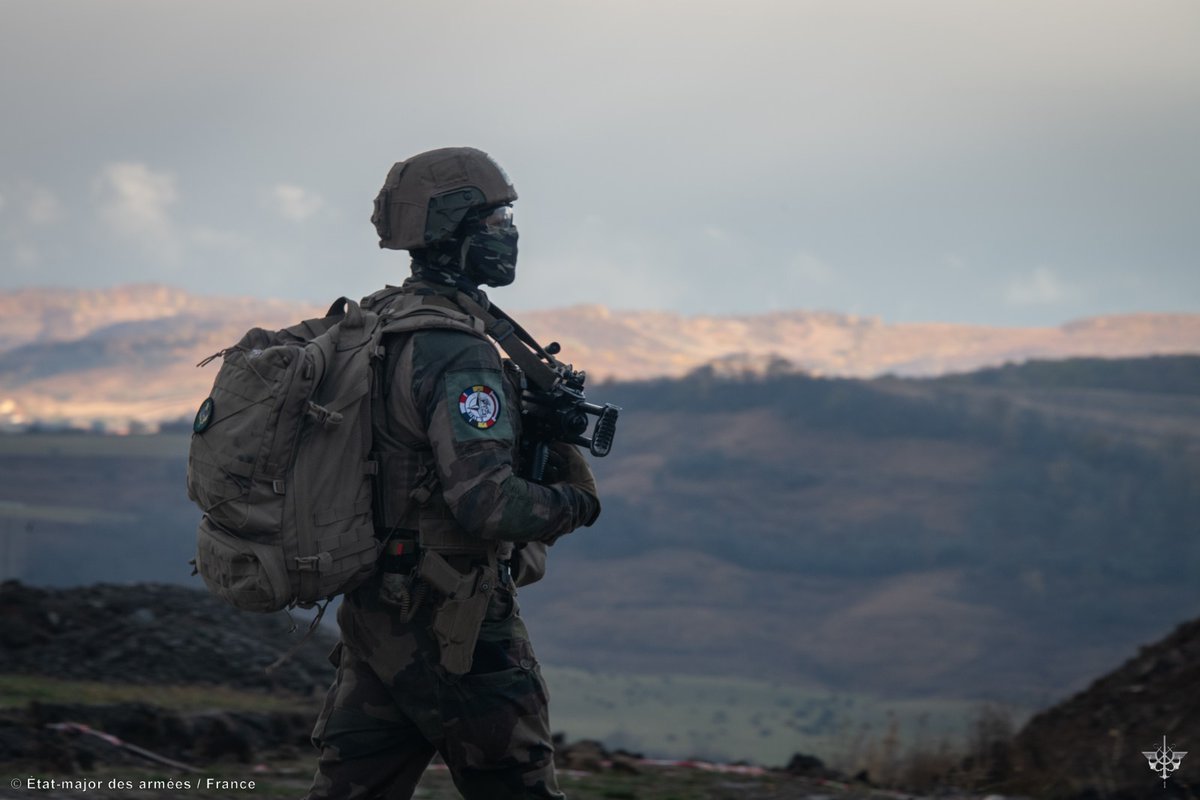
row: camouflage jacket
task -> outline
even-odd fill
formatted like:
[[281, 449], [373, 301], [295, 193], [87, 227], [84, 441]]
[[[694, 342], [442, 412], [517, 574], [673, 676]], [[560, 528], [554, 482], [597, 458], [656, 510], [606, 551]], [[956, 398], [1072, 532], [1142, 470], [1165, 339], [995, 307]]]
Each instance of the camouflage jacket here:
[[[369, 662], [379, 675], [399, 674], [415, 657], [411, 650], [415, 628], [452, 620], [467, 630], [449, 660], [458, 673], [469, 669], [474, 638], [488, 604], [486, 595], [471, 593], [478, 602], [472, 611], [465, 608], [472, 600], [435, 595], [411, 604], [417, 615], [412, 621], [397, 603], [391, 578], [412, 568], [389, 563], [392, 543], [407, 540], [446, 558], [454, 569], [469, 574], [478, 564], [509, 560], [515, 546], [524, 545], [513, 567], [517, 585], [535, 581], [544, 569], [545, 545], [595, 518], [599, 502], [586, 492], [566, 483], [539, 485], [517, 475], [520, 428], [520, 372], [502, 360], [491, 342], [469, 325], [470, 318], [460, 310], [456, 313], [469, 324], [464, 331], [433, 326], [383, 336], [385, 354], [372, 429], [378, 464], [375, 519], [377, 531], [389, 541], [381, 571], [348, 595], [338, 614], [343, 642]], [[387, 316], [388, 305], [399, 303], [433, 303], [455, 313], [448, 299], [454, 290], [411, 279], [400, 288], [389, 288], [364, 299], [363, 306]], [[477, 588], [494, 592], [497, 580]]]
[[[422, 546], [440, 547], [445, 552], [477, 553], [496, 542], [550, 542], [594, 517], [597, 501], [586, 493], [568, 484], [539, 485], [517, 476], [521, 391], [519, 369], [501, 358], [490, 340], [471, 332], [440, 328], [430, 328], [402, 334], [384, 334], [386, 356], [382, 373], [382, 397], [374, 425], [375, 449], [380, 457], [378, 526], [386, 530], [419, 531]], [[399, 290], [388, 289], [364, 299], [364, 306], [374, 305], [386, 316], [388, 306], [405, 295], [420, 295], [437, 306], [452, 305], [441, 298], [452, 297], [455, 290], [410, 278]]]

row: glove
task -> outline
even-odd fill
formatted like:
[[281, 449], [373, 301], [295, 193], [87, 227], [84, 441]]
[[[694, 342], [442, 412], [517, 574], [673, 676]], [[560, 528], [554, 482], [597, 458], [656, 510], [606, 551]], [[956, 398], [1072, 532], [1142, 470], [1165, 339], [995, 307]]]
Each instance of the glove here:
[[550, 443], [549, 464], [557, 474], [557, 480], [573, 487], [585, 495], [589, 508], [583, 510], [580, 523], [584, 526], [591, 526], [600, 514], [600, 504], [595, 478], [584, 456], [576, 446], [561, 442]]

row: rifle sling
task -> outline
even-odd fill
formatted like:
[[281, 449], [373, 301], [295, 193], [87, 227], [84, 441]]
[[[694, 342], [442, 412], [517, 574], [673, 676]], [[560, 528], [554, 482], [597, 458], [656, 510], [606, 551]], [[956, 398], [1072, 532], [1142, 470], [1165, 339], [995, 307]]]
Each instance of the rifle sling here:
[[[548, 392], [554, 389], [559, 380], [557, 373], [532, 351], [529, 343], [540, 352], [545, 353], [544, 349], [525, 331], [497, 306], [491, 306], [498, 314], [493, 313], [460, 291], [455, 298], [456, 303], [466, 312], [483, 321], [486, 327], [486, 331], [504, 350], [508, 355], [525, 373], [529, 381], [540, 390]], [[545, 357], [553, 361], [553, 357], [546, 353]]]

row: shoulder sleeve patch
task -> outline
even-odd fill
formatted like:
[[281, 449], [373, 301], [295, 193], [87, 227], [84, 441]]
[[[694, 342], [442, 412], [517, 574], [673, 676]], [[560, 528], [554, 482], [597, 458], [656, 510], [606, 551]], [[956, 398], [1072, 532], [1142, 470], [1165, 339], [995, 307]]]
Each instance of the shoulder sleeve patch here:
[[444, 377], [445, 400], [456, 440], [461, 441], [476, 439], [513, 439], [513, 429], [504, 394], [504, 379], [501, 372], [489, 370], [459, 370], [446, 373]]

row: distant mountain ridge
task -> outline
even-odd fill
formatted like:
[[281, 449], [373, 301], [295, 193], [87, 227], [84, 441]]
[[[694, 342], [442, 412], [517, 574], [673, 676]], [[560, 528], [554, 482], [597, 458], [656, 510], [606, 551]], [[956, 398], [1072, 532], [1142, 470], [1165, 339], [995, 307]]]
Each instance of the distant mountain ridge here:
[[[1108, 357], [1200, 353], [1200, 314], [1135, 314], [1084, 319], [1053, 328], [1005, 328], [943, 323], [886, 323], [876, 319], [831, 312], [791, 311], [739, 316], [686, 316], [669, 312], [610, 310], [600, 305], [521, 313], [521, 321], [539, 340], [561, 342], [565, 359], [588, 371], [594, 381], [679, 377], [705, 365], [724, 375], [777, 374], [791, 370], [826, 376], [871, 377], [889, 373], [907, 376], [933, 376], [1037, 358]], [[123, 429], [132, 422], [149, 426], [190, 415], [211, 384], [215, 369], [196, 370], [191, 365], [233, 342], [250, 326], [278, 328], [324, 311], [316, 306], [286, 301], [197, 295], [169, 286], [141, 284], [98, 290], [30, 289], [0, 292], [0, 428], [21, 427], [36, 422]]]

